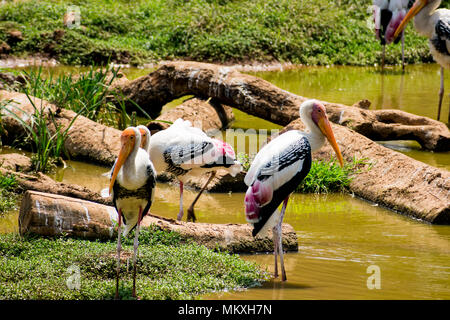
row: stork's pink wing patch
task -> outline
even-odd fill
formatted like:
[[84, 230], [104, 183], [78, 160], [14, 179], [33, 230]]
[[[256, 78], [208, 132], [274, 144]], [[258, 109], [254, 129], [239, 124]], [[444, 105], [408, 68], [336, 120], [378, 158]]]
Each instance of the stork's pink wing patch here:
[[235, 153], [231, 145], [223, 141], [216, 139], [212, 139], [220, 156], [226, 155], [229, 157], [234, 159], [235, 157]]
[[259, 214], [260, 208], [271, 201], [273, 196], [273, 189], [268, 185], [258, 180], [256, 180], [254, 184], [248, 188], [244, 201], [245, 205], [246, 216], [246, 220], [250, 223], [257, 223], [260, 219]]

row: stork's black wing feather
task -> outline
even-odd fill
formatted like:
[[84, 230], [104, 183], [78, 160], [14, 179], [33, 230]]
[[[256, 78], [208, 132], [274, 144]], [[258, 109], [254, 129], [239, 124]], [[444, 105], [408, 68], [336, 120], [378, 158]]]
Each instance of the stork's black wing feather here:
[[172, 146], [165, 150], [163, 154], [165, 161], [168, 165], [168, 171], [177, 175], [185, 174], [189, 170], [186, 170], [180, 167], [183, 163], [184, 164], [191, 162], [196, 158], [207, 152], [213, 148], [214, 146], [212, 142], [204, 142], [200, 143], [193, 143], [183, 146]]
[[441, 18], [438, 22], [435, 27], [435, 35], [431, 40], [432, 45], [436, 48], [437, 51], [441, 53], [446, 55], [450, 55], [450, 54], [448, 50], [447, 43], [450, 39], [450, 23], [449, 19]]
[[276, 158], [272, 158], [260, 171], [257, 177], [257, 179], [262, 181], [290, 166], [299, 161], [303, 160], [302, 166], [298, 168], [297, 173], [290, 179], [276, 190], [274, 190], [272, 200], [267, 204], [262, 207], [259, 213], [260, 221], [254, 224], [253, 235], [254, 237], [260, 231], [284, 199], [292, 193], [302, 181], [310, 171], [312, 159], [311, 156], [311, 149], [309, 141], [304, 137], [291, 144], [288, 148], [287, 148]]

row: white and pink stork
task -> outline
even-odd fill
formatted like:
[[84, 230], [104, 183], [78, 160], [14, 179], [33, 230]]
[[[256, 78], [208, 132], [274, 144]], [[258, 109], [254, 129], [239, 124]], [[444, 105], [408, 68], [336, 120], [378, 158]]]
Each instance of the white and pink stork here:
[[[438, 9], [442, 1], [440, 0], [416, 0], [411, 8], [395, 32], [394, 37], [398, 37], [403, 31], [409, 21], [415, 17], [414, 22], [416, 30], [422, 35], [429, 38], [429, 44], [431, 52], [436, 62], [440, 64], [441, 68], [441, 79], [439, 95], [438, 115], [436, 119], [440, 120], [441, 110], [444, 92], [444, 68], [450, 68], [450, 10], [446, 9]], [[450, 123], [450, 110], [448, 122]]]
[[[382, 69], [384, 69], [385, 59], [385, 47], [393, 42], [398, 43], [401, 38], [395, 38], [394, 35], [395, 31], [400, 24], [402, 20], [406, 15], [408, 9], [412, 7], [413, 0], [373, 0], [373, 6], [375, 26], [375, 30], [377, 38], [380, 42], [383, 48], [382, 53]], [[405, 66], [404, 43], [404, 33], [402, 33], [401, 42], [402, 40], [402, 67], [404, 71]]]
[[235, 153], [232, 147], [228, 144], [220, 140], [208, 137], [201, 129], [192, 126], [191, 122], [182, 119], [178, 119], [168, 128], [152, 135], [150, 141], [150, 158], [158, 172], [166, 172], [175, 175], [180, 183], [180, 208], [176, 219], [181, 220], [184, 214], [183, 207], [183, 186], [188, 179], [193, 176], [200, 177], [210, 172], [209, 178], [188, 209], [187, 221], [196, 221], [194, 210], [194, 205], [215, 175], [217, 169], [226, 169], [232, 176], [236, 176], [241, 170], [241, 165], [236, 159]]
[[112, 169], [109, 192], [112, 196], [114, 205], [118, 212], [118, 231], [117, 254], [116, 287], [116, 291], [115, 298], [119, 299], [119, 282], [120, 264], [122, 221], [125, 227], [123, 234], [125, 236], [136, 227], [134, 242], [133, 269], [133, 288], [132, 295], [136, 298], [136, 260], [138, 245], [138, 240], [141, 220], [148, 213], [153, 201], [156, 182], [156, 172], [147, 152], [141, 148], [141, 137], [140, 130], [134, 127], [129, 127], [122, 132], [121, 137], [121, 148], [117, 159]]
[[[272, 228], [273, 234], [275, 265], [275, 277], [278, 277], [277, 255], [279, 255], [282, 275], [282, 281], [286, 280], [283, 255], [281, 226], [290, 194], [293, 192], [310, 171], [312, 159], [311, 153], [321, 148], [327, 138], [336, 153], [341, 166], [343, 166], [343, 159], [327, 117], [325, 107], [319, 102], [315, 100], [307, 100], [300, 107], [300, 116], [309, 132], [303, 132], [296, 130], [286, 132], [271, 141], [258, 152], [245, 178], [245, 182], [248, 187], [245, 198], [245, 204], [246, 220], [253, 225], [253, 236], [263, 235]], [[282, 202], [283, 204], [281, 212], [277, 209]]]

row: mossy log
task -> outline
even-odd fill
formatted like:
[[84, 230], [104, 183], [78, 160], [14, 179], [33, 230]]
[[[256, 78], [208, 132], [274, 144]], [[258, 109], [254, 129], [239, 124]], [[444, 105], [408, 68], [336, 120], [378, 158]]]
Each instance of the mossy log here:
[[[37, 234], [43, 236], [58, 236], [63, 235], [73, 237], [89, 239], [110, 239], [117, 236], [116, 228], [117, 222], [117, 212], [113, 207], [67, 197], [31, 191], [27, 191], [22, 201], [19, 216], [19, 230], [21, 234], [28, 233]], [[184, 222], [158, 217], [150, 214], [143, 218], [142, 225], [145, 227], [153, 224], [164, 230], [177, 232], [185, 239], [190, 239], [211, 249], [226, 250], [233, 253], [273, 252], [273, 246], [271, 233], [266, 237], [253, 237], [251, 233], [251, 226], [242, 224], [217, 224]], [[283, 248], [287, 251], [298, 251], [298, 239], [295, 230], [289, 224], [283, 224], [282, 228], [283, 234]]]
[[[165, 104], [175, 99], [188, 95], [192, 95], [206, 99], [210, 97], [221, 103], [238, 109], [250, 114], [283, 126], [288, 124], [299, 117], [299, 105], [308, 98], [296, 95], [277, 87], [269, 82], [254, 76], [241, 73], [232, 68], [211, 64], [194, 62], [178, 61], [164, 64], [155, 71], [147, 75], [127, 83], [120, 88], [126, 99], [134, 101], [151, 114], [158, 115]], [[442, 122], [396, 110], [368, 110], [355, 106], [348, 106], [341, 104], [323, 102], [327, 109], [328, 115], [331, 121], [348, 127], [373, 140], [416, 140], [424, 149], [436, 151], [450, 151], [450, 131]]]

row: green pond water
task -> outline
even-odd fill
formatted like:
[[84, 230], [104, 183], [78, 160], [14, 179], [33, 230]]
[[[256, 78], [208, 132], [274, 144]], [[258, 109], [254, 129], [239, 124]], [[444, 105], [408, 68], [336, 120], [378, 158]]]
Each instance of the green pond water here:
[[[206, 295], [203, 299], [450, 299], [450, 226], [435, 226], [400, 215], [384, 208], [346, 194], [314, 195], [293, 194], [286, 210], [285, 222], [293, 226], [299, 236], [299, 252], [284, 254], [288, 281], [283, 283], [276, 278], [258, 287], [239, 292], [231, 292]], [[435, 118], [439, 85], [438, 67], [434, 65], [407, 66], [407, 72], [404, 76], [393, 69], [382, 75], [372, 68], [335, 67], [329, 68], [303, 68], [279, 72], [265, 72], [256, 74], [284, 89], [300, 95], [351, 105], [357, 101], [365, 98], [372, 101], [374, 109], [394, 108]], [[217, 194], [205, 193], [196, 205], [196, 212], [199, 222], [222, 223], [245, 223], [243, 201], [244, 193]], [[57, 180], [82, 185], [98, 192], [108, 186], [108, 178], [101, 176], [108, 168], [68, 160], [68, 168], [58, 170], [51, 176]], [[431, 165], [450, 170], [450, 153], [435, 153], [422, 151], [417, 143], [408, 141], [389, 141], [382, 144]], [[158, 183], [155, 201], [151, 209], [154, 214], [174, 218], [178, 211], [179, 192], [177, 185]], [[232, 126], [236, 129], [279, 129], [280, 127], [235, 110], [236, 121]], [[273, 254], [268, 254], [254, 255], [240, 255], [243, 259], [257, 263], [273, 272]], [[13, 212], [0, 219], [0, 232], [13, 232], [17, 230], [17, 212]], [[368, 268], [379, 268], [380, 289], [370, 289]], [[130, 79], [150, 72], [144, 69], [123, 69]], [[185, 209], [194, 198], [196, 192], [187, 189], [184, 196]], [[447, 119], [449, 101], [446, 97], [443, 118]], [[73, 68], [58, 68], [59, 73], [75, 70]], [[164, 111], [174, 107], [180, 100], [166, 106]]]

